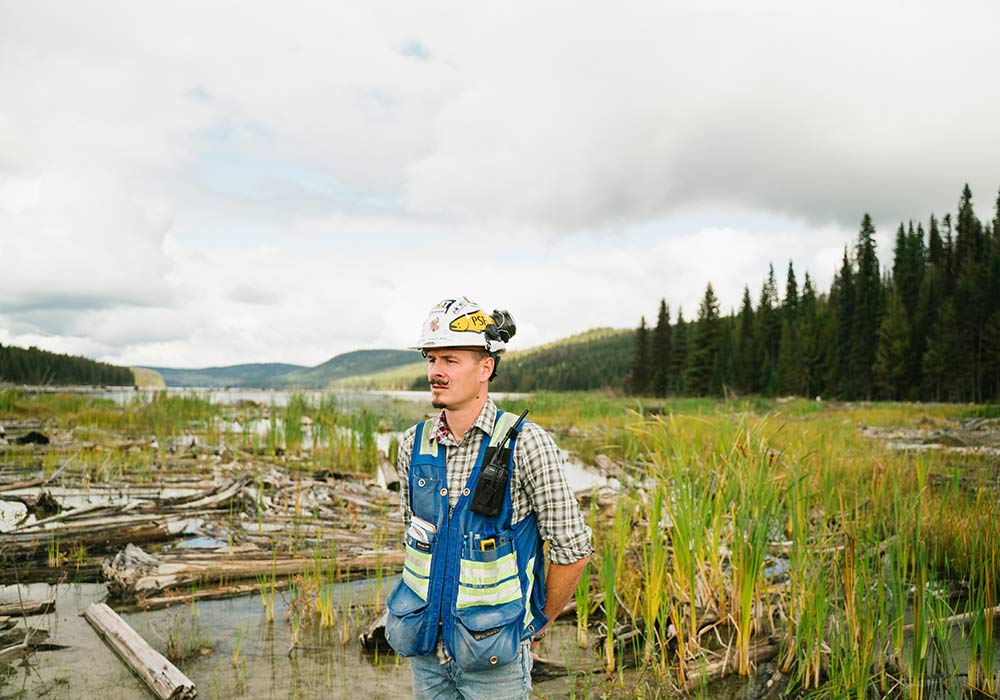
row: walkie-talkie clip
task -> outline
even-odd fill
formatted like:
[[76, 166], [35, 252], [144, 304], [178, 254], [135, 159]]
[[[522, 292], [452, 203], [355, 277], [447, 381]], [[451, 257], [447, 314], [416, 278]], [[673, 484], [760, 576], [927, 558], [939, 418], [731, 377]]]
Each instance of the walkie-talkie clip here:
[[495, 449], [489, 448], [479, 475], [470, 508], [473, 512], [488, 517], [494, 517], [498, 515], [502, 506], [507, 486], [508, 468], [510, 456], [510, 450], [506, 446], [517, 433], [521, 424], [529, 410], [525, 409]]

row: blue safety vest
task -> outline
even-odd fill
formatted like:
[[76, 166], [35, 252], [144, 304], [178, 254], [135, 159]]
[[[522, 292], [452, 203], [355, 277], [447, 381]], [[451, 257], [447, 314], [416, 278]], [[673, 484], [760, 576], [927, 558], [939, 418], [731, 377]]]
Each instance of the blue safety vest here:
[[512, 526], [510, 484], [516, 435], [511, 439], [507, 487], [501, 512], [495, 517], [485, 517], [470, 510], [472, 497], [488, 448], [498, 446], [518, 416], [498, 410], [491, 439], [484, 438], [474, 467], [455, 507], [450, 513], [445, 458], [446, 448], [432, 440], [436, 418], [417, 425], [408, 476], [410, 506], [414, 516], [405, 534], [405, 557], [402, 578], [387, 599], [388, 615], [385, 627], [386, 640], [403, 657], [434, 653], [439, 634], [447, 651], [463, 670], [472, 671], [509, 663], [516, 658], [520, 642], [530, 637], [548, 621], [542, 612], [545, 598], [543, 549], [534, 512]]

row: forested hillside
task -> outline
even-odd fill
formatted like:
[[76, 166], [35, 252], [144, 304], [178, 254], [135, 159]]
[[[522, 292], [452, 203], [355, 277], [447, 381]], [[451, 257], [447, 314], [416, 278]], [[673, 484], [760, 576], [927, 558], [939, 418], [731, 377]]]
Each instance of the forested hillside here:
[[[498, 376], [491, 385], [492, 391], [564, 391], [609, 388], [619, 389], [628, 374], [633, 338], [629, 330], [602, 328], [593, 330], [530, 349], [509, 351], [502, 359]], [[426, 368], [422, 360], [414, 363], [372, 374], [355, 376], [338, 381], [335, 387], [345, 389], [427, 389]]]
[[372, 350], [359, 350], [341, 354], [315, 367], [298, 369], [275, 378], [271, 386], [278, 387], [325, 388], [337, 380], [353, 376], [367, 374], [420, 361], [420, 354], [411, 350], [374, 349]]
[[708, 284], [695, 320], [685, 321], [682, 314], [671, 324], [668, 302], [662, 299], [656, 323], [650, 328], [643, 317], [633, 337], [633, 360], [625, 386], [634, 393], [657, 394], [719, 395], [726, 392], [813, 395], [844, 399], [891, 399], [989, 402], [1000, 397], [1000, 194], [996, 201], [993, 220], [985, 223], [975, 216], [971, 192], [967, 184], [961, 195], [957, 214], [922, 222], [899, 223], [891, 264], [880, 263], [876, 254], [875, 229], [869, 216], [864, 215], [855, 245], [846, 250], [829, 292], [818, 292], [806, 272], [801, 290], [792, 263], [788, 265], [784, 298], [780, 300], [773, 265], [755, 306], [746, 286], [739, 313], [721, 317], [712, 285]]
[[[593, 330], [552, 343], [510, 354], [502, 359], [498, 374], [490, 388], [495, 391], [570, 391], [620, 387], [628, 374], [632, 335], [626, 330], [604, 328]], [[421, 388], [427, 387], [425, 380]]]
[[134, 382], [133, 373], [129, 368], [94, 361], [81, 356], [73, 356], [45, 351], [34, 347], [27, 349], [0, 345], [0, 382], [35, 385], [89, 385], [132, 386]]

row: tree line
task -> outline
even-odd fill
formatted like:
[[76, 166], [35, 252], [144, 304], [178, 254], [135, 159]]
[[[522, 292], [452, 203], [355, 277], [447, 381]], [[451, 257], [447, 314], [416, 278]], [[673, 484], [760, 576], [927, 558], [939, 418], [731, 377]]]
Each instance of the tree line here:
[[[490, 390], [498, 392], [567, 391], [583, 391], [601, 389], [620, 389], [628, 374], [631, 359], [632, 333], [626, 329], [598, 328], [539, 347], [512, 352], [502, 357], [495, 380], [490, 385]], [[427, 378], [422, 374], [414, 378], [405, 388], [418, 391], [427, 389]]]
[[780, 298], [772, 264], [755, 306], [746, 285], [739, 311], [722, 317], [711, 282], [707, 286], [695, 319], [686, 322], [680, 309], [673, 324], [666, 299], [661, 300], [655, 325], [649, 327], [644, 316], [635, 332], [633, 357], [625, 388], [632, 393], [654, 395], [790, 394], [856, 400], [990, 401], [1000, 398], [1000, 192], [992, 221], [982, 222], [974, 213], [970, 187], [963, 187], [956, 216], [930, 217], [928, 223], [900, 223], [896, 233], [891, 266], [882, 266], [876, 254], [875, 228], [868, 213], [863, 216], [856, 243], [846, 249], [828, 293], [817, 292], [807, 272], [800, 288], [792, 262], [788, 263], [784, 299]]
[[620, 387], [629, 370], [631, 335], [627, 330], [595, 329], [563, 341], [518, 353], [514, 353], [502, 359], [498, 369], [498, 374], [490, 390], [522, 392], [545, 390], [550, 391], [582, 391]]
[[131, 369], [91, 360], [81, 356], [72, 356], [50, 352], [31, 347], [27, 349], [0, 344], [0, 382], [37, 385], [88, 385], [133, 386], [135, 382]]

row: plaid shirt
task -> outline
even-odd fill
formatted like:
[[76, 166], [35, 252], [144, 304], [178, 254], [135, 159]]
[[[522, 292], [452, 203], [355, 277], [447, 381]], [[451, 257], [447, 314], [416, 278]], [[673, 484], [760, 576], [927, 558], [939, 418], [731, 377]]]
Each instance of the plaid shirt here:
[[[534, 423], [524, 423], [514, 447], [514, 471], [511, 479], [512, 503], [512, 525], [533, 512], [537, 514], [539, 534], [548, 544], [548, 558], [554, 564], [570, 564], [591, 554], [591, 530], [586, 524], [564, 474], [562, 453], [548, 433]], [[488, 398], [478, 418], [459, 442], [447, 428], [444, 412], [440, 415], [433, 440], [446, 447], [446, 466], [450, 507], [455, 506], [473, 470], [483, 438], [492, 434], [497, 409], [492, 399]], [[405, 523], [413, 516], [409, 503], [408, 472], [416, 431], [415, 425], [405, 432], [398, 450], [397, 469], [400, 481], [400, 503]]]

